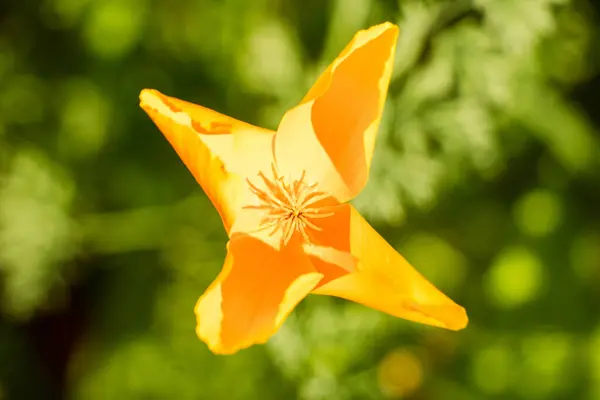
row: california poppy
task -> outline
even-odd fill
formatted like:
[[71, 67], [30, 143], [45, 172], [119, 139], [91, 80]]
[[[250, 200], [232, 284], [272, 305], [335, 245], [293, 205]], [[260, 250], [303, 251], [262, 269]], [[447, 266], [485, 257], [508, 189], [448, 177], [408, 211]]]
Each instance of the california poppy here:
[[285, 113], [276, 132], [250, 125], [206, 108], [147, 89], [140, 93], [141, 106], [166, 137], [219, 212], [228, 235], [227, 254], [222, 271], [196, 304], [197, 334], [214, 353], [229, 354], [257, 343], [264, 343], [276, 332], [292, 309], [309, 293], [335, 296], [351, 300], [402, 318], [454, 330], [463, 329], [468, 321], [465, 310], [439, 291], [420, 274], [374, 230], [348, 201], [361, 191], [367, 180], [376, 136], [392, 71], [398, 28], [389, 22], [358, 33], [320, 77], [299, 105]]

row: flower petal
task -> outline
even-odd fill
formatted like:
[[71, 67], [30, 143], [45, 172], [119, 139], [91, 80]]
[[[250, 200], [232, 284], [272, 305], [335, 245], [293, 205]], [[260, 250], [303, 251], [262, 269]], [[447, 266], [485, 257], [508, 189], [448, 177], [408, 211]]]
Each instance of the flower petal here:
[[[326, 274], [320, 286], [312, 292], [319, 294], [324, 294], [343, 298], [357, 302], [401, 318], [454, 330], [462, 329], [467, 325], [468, 319], [464, 308], [458, 305], [437, 289], [418, 272], [393, 248], [385, 241], [351, 205], [346, 204], [346, 213], [338, 212], [332, 217], [337, 219], [337, 237], [331, 246], [335, 248], [340, 244], [349, 247], [351, 255], [356, 259], [356, 268], [354, 272], [338, 275], [331, 278]], [[320, 244], [325, 247], [327, 239], [324, 235]], [[329, 259], [322, 258], [321, 262], [332, 263]], [[313, 262], [319, 271], [326, 271]], [[315, 257], [316, 253], [312, 252], [310, 256]]]
[[197, 334], [216, 354], [230, 354], [254, 344], [266, 342], [278, 329], [291, 311], [320, 281], [323, 275], [315, 271], [296, 240], [278, 251], [254, 235], [234, 234], [228, 245], [228, 252], [222, 272], [197, 303], [195, 310], [197, 318]]
[[245, 200], [247, 189], [245, 178], [256, 174], [258, 170], [268, 168], [272, 162], [272, 141], [274, 132], [239, 121], [198, 105], [164, 95], [155, 90], [145, 89], [140, 93], [140, 105], [166, 137], [217, 209], [228, 233], [240, 208]]
[[384, 23], [364, 31], [360, 31], [338, 57], [320, 77], [299, 106], [287, 112], [281, 121], [275, 140], [275, 155], [278, 166], [283, 175], [296, 177], [306, 170], [306, 176], [319, 185], [321, 190], [331, 193], [341, 202], [347, 201], [358, 194], [367, 181], [376, 135], [383, 110], [393, 64], [398, 28], [390, 23]]

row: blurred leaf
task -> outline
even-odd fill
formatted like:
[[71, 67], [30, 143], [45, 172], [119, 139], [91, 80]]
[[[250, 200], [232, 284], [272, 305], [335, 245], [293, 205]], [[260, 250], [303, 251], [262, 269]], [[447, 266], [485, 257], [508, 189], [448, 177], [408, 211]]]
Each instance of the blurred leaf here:
[[6, 275], [3, 303], [4, 311], [20, 318], [26, 317], [46, 302], [49, 290], [63, 279], [61, 273], [63, 263], [69, 259], [77, 248], [76, 244], [77, 236], [69, 214], [69, 209], [74, 190], [73, 184], [65, 172], [37, 151], [24, 149], [14, 155], [9, 170], [0, 187], [0, 267]]

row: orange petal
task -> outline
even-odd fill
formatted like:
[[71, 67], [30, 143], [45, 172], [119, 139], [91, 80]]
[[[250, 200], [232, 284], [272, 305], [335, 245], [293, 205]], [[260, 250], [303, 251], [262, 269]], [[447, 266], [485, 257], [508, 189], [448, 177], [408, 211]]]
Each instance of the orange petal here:
[[215, 354], [230, 354], [254, 344], [264, 343], [275, 333], [292, 310], [320, 281], [322, 274], [315, 272], [307, 257], [303, 253], [298, 241], [293, 241], [286, 247], [276, 250], [255, 236], [240, 234], [235, 234], [228, 244], [228, 252], [222, 272], [200, 299], [196, 306], [197, 326], [196, 331], [199, 338], [205, 342]]
[[245, 198], [247, 189], [245, 178], [256, 174], [259, 169], [269, 168], [272, 161], [272, 141], [274, 132], [247, 124], [198, 105], [164, 95], [155, 90], [145, 89], [140, 93], [140, 105], [166, 137], [217, 209], [228, 232]]
[[[324, 284], [315, 289], [313, 293], [335, 296], [354, 301], [401, 318], [454, 330], [462, 329], [467, 325], [468, 319], [464, 308], [455, 303], [430, 283], [417, 271], [372, 228], [364, 218], [350, 205], [346, 204], [347, 213], [337, 212], [334, 217], [338, 219], [337, 225], [341, 228], [328, 235], [333, 236], [334, 243], [348, 243], [351, 255], [356, 259], [356, 271], [330, 278], [326, 275], [323, 280]], [[328, 240], [326, 236], [321, 236], [321, 246]], [[336, 262], [322, 258], [322, 262]]]
[[303, 246], [305, 252], [310, 258], [311, 262], [317, 270], [325, 276], [318, 285], [323, 285], [330, 281], [346, 275], [350, 272], [355, 272], [357, 265], [357, 259], [351, 254], [350, 229], [350, 211], [351, 209], [349, 204], [342, 204], [331, 207], [327, 207], [324, 211], [333, 215], [312, 221], [318, 226], [319, 230], [312, 230], [309, 232], [310, 242]]
[[297, 178], [304, 170], [309, 178], [320, 185], [320, 190], [330, 193], [343, 203], [359, 193], [367, 181], [376, 135], [383, 110], [393, 64], [398, 28], [390, 23], [385, 23], [360, 32], [321, 76], [300, 105], [286, 113], [279, 126], [275, 141], [275, 153], [278, 166], [283, 175]]

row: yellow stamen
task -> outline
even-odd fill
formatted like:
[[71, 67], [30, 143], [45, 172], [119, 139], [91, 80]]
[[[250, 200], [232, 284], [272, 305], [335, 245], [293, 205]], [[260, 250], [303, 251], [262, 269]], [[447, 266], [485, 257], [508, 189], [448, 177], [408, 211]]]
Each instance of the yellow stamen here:
[[267, 178], [262, 171], [258, 175], [264, 183], [264, 188], [260, 188], [247, 179], [250, 190], [256, 195], [259, 201], [259, 205], [249, 205], [243, 208], [269, 211], [261, 223], [260, 229], [272, 228], [271, 235], [281, 231], [283, 244], [287, 245], [296, 231], [300, 234], [305, 242], [310, 242], [308, 230], [322, 231], [322, 229], [311, 220], [332, 216], [334, 212], [328, 212], [324, 206], [318, 203], [331, 197], [328, 193], [316, 191], [316, 184], [306, 184], [304, 171], [299, 178], [290, 183], [286, 183], [284, 177], [279, 175], [273, 163], [272, 168], [273, 179]]

